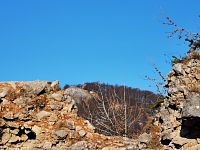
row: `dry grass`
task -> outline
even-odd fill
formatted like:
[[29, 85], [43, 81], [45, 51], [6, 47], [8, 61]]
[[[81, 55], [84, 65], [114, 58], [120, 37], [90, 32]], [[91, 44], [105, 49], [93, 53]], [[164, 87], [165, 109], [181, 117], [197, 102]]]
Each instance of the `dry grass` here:
[[191, 52], [185, 56], [184, 56], [180, 58], [174, 57], [172, 60], [172, 64], [174, 64], [181, 63], [186, 64], [192, 59], [200, 60], [200, 52], [198, 51], [194, 51], [192, 52]]
[[160, 142], [160, 138], [159, 134], [161, 129], [159, 125], [158, 126], [153, 124], [153, 120], [152, 119], [149, 121], [148, 122], [146, 129], [148, 129], [151, 134], [152, 137], [150, 141], [148, 142], [147, 147], [147, 148], [152, 149], [158, 149], [158, 150], [162, 149], [162, 146]]

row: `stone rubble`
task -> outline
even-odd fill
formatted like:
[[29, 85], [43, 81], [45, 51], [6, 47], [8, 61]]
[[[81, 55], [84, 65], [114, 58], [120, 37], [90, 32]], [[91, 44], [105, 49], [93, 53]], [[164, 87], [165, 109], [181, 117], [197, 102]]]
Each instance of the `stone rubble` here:
[[[42, 149], [63, 150], [89, 150], [102, 149], [117, 150], [137, 147], [137, 141], [133, 139], [125, 139], [122, 137], [110, 137], [96, 133], [94, 133], [94, 128], [89, 121], [77, 116], [77, 111], [76, 102], [80, 96], [84, 96], [88, 98], [91, 98], [86, 90], [82, 91], [78, 97], [72, 97], [71, 92], [75, 92], [72, 88], [66, 91], [60, 89], [58, 81], [51, 82], [41, 81], [33, 81], [31, 82], [0, 82], [0, 149], [13, 150], [38, 150]], [[76, 92], [82, 89], [75, 89]]]
[[50, 82], [43, 81], [21, 82], [0, 82], [0, 149], [4, 150], [38, 150], [42, 149], [47, 150], [129, 150], [172, 150], [176, 149], [187, 150], [200, 150], [200, 63], [200, 59], [191, 59], [183, 63], [178, 63], [173, 65], [173, 69], [168, 75], [167, 80], [165, 85], [168, 89], [168, 93], [160, 107], [158, 112], [155, 117], [152, 129], [149, 134], [145, 133], [140, 135], [138, 139], [131, 139], [123, 137], [111, 136], [107, 136], [93, 132], [95, 129], [89, 121], [77, 116], [77, 108], [76, 104], [84, 100], [91, 100], [92, 95], [88, 91], [75, 87], [71, 87], [65, 90], [61, 90], [58, 81]]
[[158, 116], [158, 120], [157, 122], [161, 124], [161, 128], [160, 139], [161, 143], [165, 148], [170, 150], [172, 149], [195, 150], [200, 149], [200, 141], [199, 143], [200, 135], [200, 129], [199, 125], [200, 121], [200, 59], [192, 59], [183, 63], [178, 63], [174, 65], [172, 71], [168, 74], [167, 81], [165, 86], [168, 87], [168, 93], [160, 109]]

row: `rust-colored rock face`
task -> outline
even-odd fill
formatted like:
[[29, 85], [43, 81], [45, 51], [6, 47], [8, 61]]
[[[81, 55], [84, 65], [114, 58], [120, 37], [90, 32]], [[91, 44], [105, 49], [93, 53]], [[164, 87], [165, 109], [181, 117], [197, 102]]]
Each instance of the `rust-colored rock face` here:
[[196, 150], [200, 149], [200, 129], [199, 125], [200, 121], [200, 59], [190, 59], [183, 63], [178, 63], [174, 65], [172, 70], [168, 76], [166, 85], [169, 87], [167, 96], [162, 105], [160, 109], [159, 115], [160, 117], [159, 121], [161, 125], [161, 142], [166, 149], [175, 149], [192, 150]]
[[119, 137], [109, 137], [94, 133], [94, 127], [87, 121], [77, 116], [77, 108], [73, 99], [67, 92], [60, 90], [58, 81], [51, 82], [32, 81], [34, 82], [1, 82], [0, 85], [0, 149], [31, 150], [47, 149], [62, 150], [68, 149], [72, 150], [91, 149], [113, 149], [117, 148], [126, 149], [137, 149], [137, 145], [135, 140]]

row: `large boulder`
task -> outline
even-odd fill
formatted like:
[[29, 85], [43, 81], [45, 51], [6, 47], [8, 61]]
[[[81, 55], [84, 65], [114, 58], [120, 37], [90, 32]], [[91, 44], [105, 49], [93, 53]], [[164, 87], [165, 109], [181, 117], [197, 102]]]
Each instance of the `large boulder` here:
[[200, 119], [200, 95], [196, 93], [195, 94], [194, 92], [190, 94], [187, 98], [184, 104], [182, 112], [182, 118], [185, 119], [190, 118], [194, 118], [199, 117]]
[[64, 94], [68, 95], [74, 99], [77, 104], [81, 103], [83, 101], [87, 102], [93, 99], [93, 96], [87, 91], [83, 89], [76, 87], [70, 87], [64, 90]]

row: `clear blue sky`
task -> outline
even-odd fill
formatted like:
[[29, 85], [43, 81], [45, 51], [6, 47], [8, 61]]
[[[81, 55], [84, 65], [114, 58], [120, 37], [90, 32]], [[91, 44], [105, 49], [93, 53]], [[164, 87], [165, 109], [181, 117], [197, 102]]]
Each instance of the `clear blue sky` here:
[[158, 76], [154, 73], [152, 64], [156, 64], [165, 76], [170, 69], [170, 65], [165, 62], [170, 59], [163, 54], [169, 56], [184, 53], [186, 48], [181, 42], [173, 39], [167, 39], [165, 33], [169, 29], [161, 24], [166, 16], [170, 16], [179, 24], [189, 29], [195, 30], [199, 30], [199, 21], [198, 17], [199, 11], [200, 1], [192, 0], [96, 0], [8, 0], [0, 2], [0, 52], [1, 56], [0, 81], [20, 80], [24, 81], [29, 80], [59, 80], [62, 86], [65, 84], [75, 84], [87, 82], [98, 81], [114, 84], [122, 84], [143, 89], [154, 90], [148, 85], [151, 84], [143, 79], [145, 75], [157, 78]]

